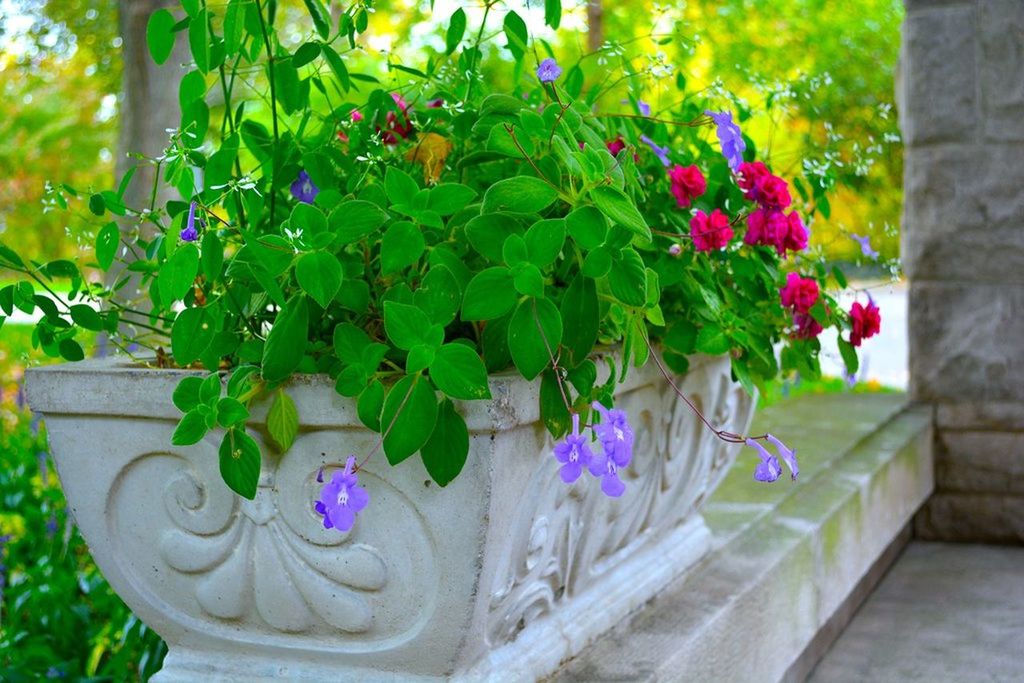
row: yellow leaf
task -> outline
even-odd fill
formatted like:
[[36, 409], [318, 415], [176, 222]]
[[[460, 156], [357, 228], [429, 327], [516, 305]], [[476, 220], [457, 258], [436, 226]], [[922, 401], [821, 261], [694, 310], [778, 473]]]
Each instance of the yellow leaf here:
[[417, 162], [423, 165], [425, 182], [429, 184], [438, 182], [446, 160], [453, 148], [452, 144], [447, 138], [435, 133], [429, 132], [418, 135], [415, 147], [408, 152], [406, 159], [413, 162]]

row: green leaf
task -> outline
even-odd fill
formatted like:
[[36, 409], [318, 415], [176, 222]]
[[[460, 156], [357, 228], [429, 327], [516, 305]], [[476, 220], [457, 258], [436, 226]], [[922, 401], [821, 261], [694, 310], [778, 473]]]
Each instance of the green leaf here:
[[560, 311], [565, 330], [563, 342], [569, 353], [570, 364], [575, 366], [582, 362], [592, 351], [597, 339], [600, 320], [598, 296], [595, 281], [580, 274], [570, 284], [566, 290], [561, 304]]
[[325, 232], [328, 228], [328, 222], [322, 211], [316, 206], [302, 202], [300, 202], [293, 209], [289, 218], [289, 224], [293, 231], [301, 230], [304, 236], [313, 236]]
[[505, 267], [494, 267], [483, 270], [474, 277], [467, 286], [463, 301], [461, 318], [465, 321], [482, 320], [491, 320], [500, 317], [512, 309], [517, 299], [511, 272]]
[[213, 318], [205, 308], [196, 307], [185, 309], [178, 314], [172, 326], [171, 333], [171, 347], [174, 358], [178, 365], [187, 366], [199, 358], [210, 345], [215, 333], [215, 326]]
[[346, 322], [338, 324], [335, 328], [333, 336], [333, 343], [336, 355], [344, 364], [353, 364], [359, 362], [366, 347], [370, 345], [371, 341], [365, 331], [351, 323]]
[[240, 49], [244, 33], [244, 27], [243, 16], [244, 8], [243, 3], [248, 0], [230, 0], [226, 10], [223, 25], [224, 43], [226, 55], [230, 57], [236, 55]]
[[305, 353], [308, 339], [308, 305], [303, 294], [295, 294], [278, 313], [265, 343], [262, 361], [262, 375], [268, 381], [274, 382], [283, 380], [293, 373], [299, 366]]
[[464, 35], [467, 25], [467, 20], [466, 15], [463, 9], [459, 8], [451, 15], [445, 37], [446, 47], [446, 54], [450, 55], [456, 50]]
[[545, 0], [545, 24], [556, 30], [559, 29], [562, 10], [561, 0]]
[[249, 412], [246, 406], [233, 397], [224, 397], [219, 400], [217, 406], [217, 411], [218, 423], [223, 427], [228, 428], [245, 422], [249, 417]]
[[184, 446], [196, 444], [203, 438], [209, 429], [204, 414], [198, 410], [194, 409], [188, 412], [182, 417], [173, 434], [171, 439], [172, 445], [179, 446]]
[[281, 452], [286, 452], [294, 442], [298, 432], [299, 422], [297, 409], [291, 397], [282, 389], [278, 389], [267, 415], [267, 430], [271, 437], [278, 446]]
[[396, 273], [413, 264], [420, 258], [425, 248], [425, 243], [422, 231], [409, 221], [395, 221], [385, 232], [381, 241], [381, 273], [385, 275]]
[[434, 391], [427, 380], [420, 376], [407, 375], [392, 387], [385, 400], [380, 421], [386, 433], [383, 440], [383, 447], [389, 463], [394, 466], [405, 460], [425, 444], [434, 430], [438, 407]]
[[432, 330], [439, 327], [431, 324], [425, 313], [415, 306], [400, 303], [393, 301], [385, 301], [384, 306], [384, 320], [386, 335], [400, 349], [409, 350], [418, 345], [439, 346], [443, 338], [443, 332], [440, 339]]
[[528, 250], [528, 260], [539, 268], [544, 268], [554, 263], [562, 248], [564, 242], [566, 230], [566, 223], [564, 219], [547, 219], [536, 222], [527, 232], [524, 239]]
[[210, 72], [210, 40], [208, 22], [208, 13], [206, 9], [202, 9], [191, 17], [188, 30], [189, 44], [197, 68], [204, 73]]
[[380, 432], [380, 418], [383, 407], [385, 393], [383, 384], [379, 380], [375, 380], [360, 393], [357, 403], [357, 413], [361, 422], [369, 429], [375, 432]]
[[437, 349], [427, 344], [418, 344], [409, 351], [406, 361], [406, 371], [409, 373], [419, 372], [427, 368], [434, 360]]
[[465, 421], [457, 411], [450, 400], [446, 399], [440, 405], [435, 426], [428, 441], [421, 447], [421, 455], [424, 466], [433, 481], [444, 487], [458, 476], [465, 464], [469, 448], [469, 433]]
[[385, 175], [385, 191], [390, 202], [394, 205], [398, 205], [409, 204], [414, 196], [418, 193], [420, 189], [415, 180], [410, 176], [396, 167], [388, 165]]
[[105, 328], [103, 319], [91, 306], [84, 304], [76, 304], [69, 307], [69, 312], [72, 320], [78, 325], [88, 330], [95, 331], [101, 331]]
[[347, 92], [351, 89], [351, 80], [347, 68], [338, 53], [328, 44], [321, 45], [321, 52], [328, 63], [344, 91]]
[[255, 440], [239, 428], [234, 428], [227, 432], [219, 448], [219, 463], [221, 476], [229, 488], [243, 497], [251, 500], [255, 498], [256, 492], [258, 487], [261, 463], [261, 455], [259, 447]]
[[542, 180], [531, 176], [517, 176], [495, 182], [486, 192], [483, 200], [482, 213], [493, 213], [501, 211], [510, 211], [520, 213], [537, 213], [551, 205], [559, 197], [556, 189]]
[[468, 221], [465, 227], [466, 236], [473, 248], [492, 262], [499, 263], [503, 261], [503, 246], [509, 235], [521, 233], [520, 223], [509, 214], [495, 213], [477, 216]]
[[458, 183], [442, 183], [431, 189], [428, 198], [427, 208], [436, 212], [442, 216], [449, 216], [461, 210], [476, 197], [476, 191], [469, 187]]
[[590, 195], [597, 209], [614, 223], [621, 225], [637, 235], [649, 240], [651, 236], [650, 228], [633, 202], [623, 192], [608, 186], [598, 186], [590, 190]]
[[223, 264], [224, 248], [214, 230], [208, 230], [204, 236], [202, 241], [201, 254], [201, 269], [207, 280], [210, 283], [216, 282], [220, 277]]
[[199, 402], [213, 407], [221, 394], [221, 383], [219, 374], [215, 373], [210, 373], [202, 382], [199, 389]]
[[519, 304], [509, 324], [508, 339], [509, 350], [514, 363], [525, 379], [532, 380], [546, 367], [551, 363], [552, 355], [556, 355], [562, 338], [563, 326], [560, 314], [554, 304], [546, 299], [526, 299]]
[[700, 329], [696, 341], [696, 351], [710, 355], [719, 355], [727, 353], [731, 347], [731, 342], [722, 329], [716, 325], [710, 324]]
[[339, 205], [332, 211], [329, 217], [329, 227], [336, 234], [338, 242], [343, 246], [357, 241], [371, 234], [382, 226], [388, 220], [388, 214], [371, 202], [363, 200], [350, 200]]
[[102, 195], [97, 193], [90, 196], [88, 204], [90, 211], [95, 215], [102, 216], [106, 210], [106, 206], [105, 201]]
[[839, 287], [843, 289], [846, 289], [848, 285], [848, 282], [846, 277], [842, 270], [837, 266], [832, 266], [832, 273]]
[[228, 379], [226, 390], [228, 395], [237, 398], [246, 392], [252, 387], [254, 374], [255, 376], [260, 369], [252, 365], [243, 365], [234, 370]]
[[194, 243], [186, 243], [177, 249], [164, 264], [160, 271], [158, 282], [161, 301], [164, 306], [169, 308], [173, 302], [183, 299], [192, 288], [199, 269], [199, 251]]
[[527, 49], [528, 41], [528, 32], [526, 24], [516, 12], [509, 10], [505, 16], [503, 26], [505, 35], [508, 41], [507, 47], [512, 53], [516, 61], [520, 61], [524, 56]]
[[647, 273], [643, 261], [638, 252], [631, 248], [623, 250], [615, 260], [614, 266], [608, 274], [608, 282], [613, 296], [627, 306], [641, 307], [647, 304]]
[[530, 263], [522, 263], [514, 270], [514, 284], [516, 291], [521, 294], [543, 298], [545, 296], [544, 281], [543, 275], [537, 267]]
[[451, 322], [456, 316], [462, 301], [462, 292], [458, 282], [448, 267], [441, 265], [435, 265], [428, 272], [421, 282], [413, 297], [417, 307], [424, 311], [432, 322], [444, 326]]
[[581, 248], [588, 250], [595, 249], [604, 243], [607, 232], [607, 222], [604, 216], [595, 206], [584, 206], [571, 212], [565, 219], [567, 228], [570, 235]]
[[477, 352], [467, 345], [459, 343], [452, 343], [441, 346], [437, 351], [429, 370], [431, 378], [437, 388], [450, 397], [465, 400], [486, 399], [491, 397], [487, 381], [487, 371]]
[[840, 337], [837, 341], [840, 353], [846, 367], [846, 371], [848, 375], [855, 375], [859, 368], [859, 359], [855, 347], [849, 342]]
[[613, 263], [612, 251], [605, 247], [598, 247], [586, 255], [581, 272], [588, 277], [596, 278], [604, 276], [611, 270]]
[[330, 35], [330, 16], [319, 0], [304, 0], [305, 5], [311, 16], [316, 30], [322, 39], [327, 40]]
[[559, 388], [559, 383], [555, 373], [552, 369], [548, 369], [543, 372], [540, 390], [539, 402], [541, 418], [549, 433], [555, 438], [560, 438], [569, 431], [571, 424], [571, 417], [565, 402], [568, 397], [563, 398], [563, 388]]
[[200, 387], [203, 383], [203, 379], [197, 376], [188, 376], [181, 379], [175, 389], [172, 395], [172, 400], [175, 406], [184, 413], [188, 412], [197, 406], [200, 402]]
[[151, 14], [147, 24], [146, 37], [150, 54], [155, 64], [162, 65], [167, 61], [173, 49], [175, 40], [174, 27], [177, 22], [172, 14], [167, 9], [158, 9]]
[[337, 258], [332, 254], [321, 251], [304, 254], [296, 264], [295, 273], [299, 286], [323, 308], [327, 308], [341, 287], [343, 274], [342, 267]]
[[59, 354], [63, 359], [71, 362], [75, 362], [83, 360], [85, 356], [84, 351], [79, 343], [72, 339], [67, 338], [61, 340], [58, 345]]

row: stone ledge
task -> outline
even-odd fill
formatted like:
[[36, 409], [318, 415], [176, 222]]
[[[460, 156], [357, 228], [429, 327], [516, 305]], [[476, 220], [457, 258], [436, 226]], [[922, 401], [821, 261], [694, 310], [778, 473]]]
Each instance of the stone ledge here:
[[569, 663], [553, 679], [559, 681], [647, 681], [677, 679], [696, 680], [766, 681], [782, 679], [894, 540], [933, 489], [931, 410], [920, 407], [898, 410], [902, 396], [811, 396], [763, 411], [756, 421], [784, 434], [779, 424], [799, 418], [805, 426], [815, 424], [815, 417], [829, 416], [814, 433], [790, 439], [801, 453], [804, 472], [798, 485], [744, 488], [750, 495], [741, 501], [737, 481], [750, 479], [750, 460], [743, 457], [708, 505], [706, 517], [715, 537], [715, 551], [648, 605]]

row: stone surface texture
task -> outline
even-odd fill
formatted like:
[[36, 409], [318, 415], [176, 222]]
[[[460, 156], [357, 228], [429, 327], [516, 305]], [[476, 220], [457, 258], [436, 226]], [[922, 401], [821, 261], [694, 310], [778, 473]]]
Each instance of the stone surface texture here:
[[[151, 370], [105, 360], [31, 370], [27, 385], [31, 407], [45, 416], [53, 454], [73, 516], [106, 578], [130, 607], [168, 642], [170, 652], [157, 681], [364, 680], [528, 680], [545, 675], [646, 601], [710, 550], [711, 534], [698, 510], [725, 474], [739, 447], [715, 440], [652, 367], [632, 372], [617, 396], [617, 406], [627, 410], [637, 435], [634, 463], [623, 473], [628, 489], [621, 499], [607, 499], [589, 476], [570, 487], [560, 482], [547, 433], [538, 420], [537, 385], [509, 376], [491, 380], [492, 401], [461, 405], [472, 436], [464, 473], [443, 490], [432, 484], [418, 457], [391, 468], [380, 453], [359, 472], [371, 502], [348, 534], [324, 529], [313, 509], [319, 468], [340, 468], [348, 455], [370, 453], [377, 437], [360, 426], [353, 403], [337, 395], [328, 377], [298, 377], [290, 387], [303, 426], [290, 452], [280, 457], [266, 448], [256, 500], [241, 500], [223, 485], [218, 470], [217, 442], [211, 437], [191, 447], [171, 447], [171, 434], [180, 415], [171, 402], [172, 390], [185, 371]], [[731, 380], [728, 358], [697, 358], [681, 389], [717, 423], [734, 432], [746, 432], [753, 409], [752, 400]], [[255, 437], [262, 442], [266, 405], [253, 410]]]
[[915, 530], [922, 538], [970, 541], [1024, 542], [1024, 425], [1024, 245], [1024, 78], [1024, 3], [1019, 0], [908, 0], [898, 92], [905, 150], [903, 260], [910, 281], [908, 314], [911, 399], [935, 406], [936, 494], [915, 522]]
[[1024, 681], [1024, 664], [1019, 651], [1021, 614], [1024, 609], [1024, 548], [916, 542], [912, 542], [809, 678], [809, 683], [861, 683], [865, 681], [893, 682], [962, 683], [968, 681]]
[[624, 681], [702, 681], [757, 682], [795, 679], [811, 665], [803, 653], [828, 646], [817, 636], [826, 628], [836, 634], [843, 625], [835, 620], [851, 613], [850, 595], [867, 593], [863, 583], [894, 543], [905, 542], [907, 524], [933, 488], [931, 410], [919, 407], [903, 410], [901, 395], [805, 396], [759, 412], [753, 430], [770, 429], [795, 447], [801, 460], [800, 482], [778, 481], [774, 486], [759, 485], [752, 481], [753, 458], [738, 460], [710, 501], [704, 513], [713, 535], [713, 552], [657, 596], [650, 605], [584, 651], [553, 678], [559, 682]]

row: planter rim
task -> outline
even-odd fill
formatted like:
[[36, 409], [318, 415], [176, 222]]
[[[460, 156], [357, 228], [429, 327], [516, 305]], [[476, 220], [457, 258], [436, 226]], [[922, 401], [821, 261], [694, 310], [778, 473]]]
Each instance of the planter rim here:
[[[171, 399], [174, 387], [185, 376], [207, 374], [202, 370], [150, 368], [119, 356], [103, 358], [31, 368], [26, 371], [26, 390], [29, 404], [33, 410], [44, 414], [116, 416], [150, 419], [178, 420], [182, 415]], [[488, 376], [492, 399], [477, 401], [456, 401], [471, 432], [493, 432], [539, 421], [539, 381], [524, 379], [512, 370]], [[294, 375], [286, 385], [298, 408], [301, 424], [306, 427], [364, 427], [356, 414], [355, 400], [338, 395], [329, 376], [323, 374]], [[627, 392], [663, 379], [655, 363], [649, 361], [641, 368], [632, 367], [617, 393]], [[727, 361], [726, 357], [695, 355], [690, 357], [689, 373], [697, 371], [710, 363]], [[253, 406], [251, 424], [265, 423], [269, 402], [264, 398]], [[605, 381], [609, 371], [603, 354], [593, 358], [598, 366], [598, 382]], [[621, 365], [616, 357], [616, 366], [621, 372]]]

